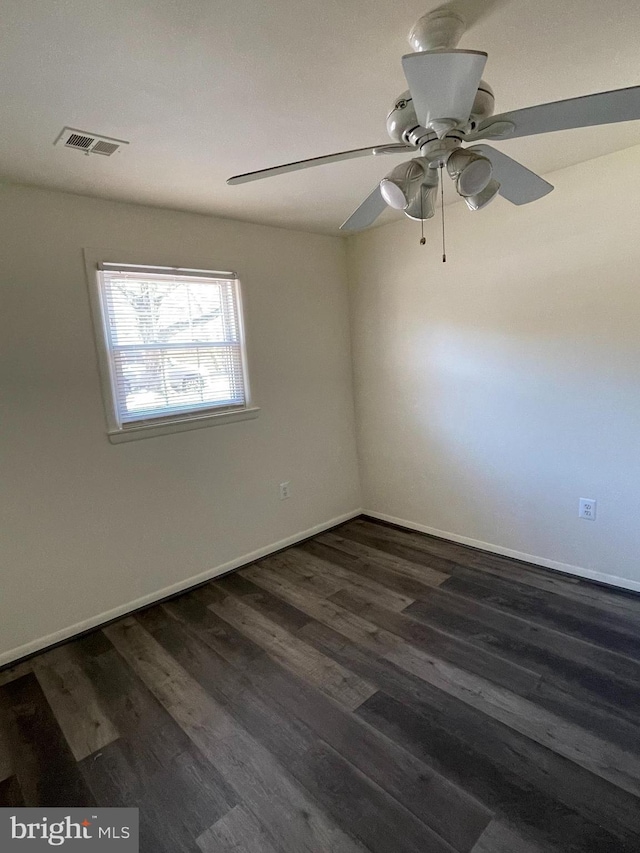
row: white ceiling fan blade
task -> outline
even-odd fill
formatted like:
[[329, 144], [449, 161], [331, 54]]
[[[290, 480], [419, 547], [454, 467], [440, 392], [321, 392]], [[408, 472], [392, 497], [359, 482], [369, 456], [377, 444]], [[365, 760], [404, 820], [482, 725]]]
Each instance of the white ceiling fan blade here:
[[385, 144], [373, 147], [354, 149], [314, 158], [298, 161], [234, 176], [228, 179], [226, 183], [230, 185], [240, 184], [257, 180], [264, 178], [308, 168], [351, 159], [373, 155], [400, 153], [413, 150], [409, 145], [400, 144]]
[[372, 224], [381, 214], [386, 209], [387, 205], [381, 194], [379, 184], [345, 222], [340, 226], [340, 230], [347, 231], [357, 231], [365, 228]]
[[506, 199], [516, 205], [526, 204], [541, 198], [551, 192], [555, 187], [521, 164], [491, 146], [482, 144], [467, 149], [486, 157], [491, 161], [493, 169], [493, 177], [501, 184], [499, 192]]
[[[472, 140], [486, 138], [507, 139], [577, 128], [640, 120], [640, 86], [636, 86], [539, 105], [494, 116], [484, 121], [468, 139]], [[495, 124], [496, 133], [490, 132]]]
[[430, 127], [431, 122], [446, 119], [454, 120], [459, 125], [465, 124], [469, 117], [487, 59], [487, 54], [483, 52], [460, 50], [437, 50], [414, 53], [403, 56], [402, 60], [404, 72], [409, 86], [418, 119], [424, 127]]

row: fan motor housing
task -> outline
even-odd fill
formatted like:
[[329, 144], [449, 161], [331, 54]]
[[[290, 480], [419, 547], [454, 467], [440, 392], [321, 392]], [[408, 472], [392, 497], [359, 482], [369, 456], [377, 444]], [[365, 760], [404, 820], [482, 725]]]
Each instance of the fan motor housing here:
[[481, 80], [476, 94], [471, 112], [470, 121], [476, 125], [493, 115], [495, 106], [495, 100], [493, 91], [491, 87], [485, 80]]
[[407, 141], [407, 136], [411, 131], [420, 126], [415, 110], [410, 92], [406, 89], [396, 100], [392, 109], [387, 116], [386, 124], [389, 135], [394, 141], [399, 143]]
[[[399, 95], [387, 117], [386, 124], [388, 133], [391, 139], [398, 143], [409, 142], [409, 137], [412, 132], [421, 127], [420, 123], [417, 117], [410, 91], [407, 90]], [[471, 129], [493, 114], [495, 102], [493, 91], [490, 85], [482, 79], [474, 100], [470, 118]], [[440, 118], [446, 119], [448, 117], [444, 116]]]

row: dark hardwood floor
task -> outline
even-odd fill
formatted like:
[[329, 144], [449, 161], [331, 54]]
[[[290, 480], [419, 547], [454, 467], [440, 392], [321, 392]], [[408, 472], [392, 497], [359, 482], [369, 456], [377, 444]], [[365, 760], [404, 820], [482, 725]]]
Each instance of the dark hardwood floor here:
[[143, 853], [482, 853], [637, 853], [640, 849], [640, 597], [365, 519], [356, 519], [330, 532], [0, 673], [0, 806], [139, 806]]

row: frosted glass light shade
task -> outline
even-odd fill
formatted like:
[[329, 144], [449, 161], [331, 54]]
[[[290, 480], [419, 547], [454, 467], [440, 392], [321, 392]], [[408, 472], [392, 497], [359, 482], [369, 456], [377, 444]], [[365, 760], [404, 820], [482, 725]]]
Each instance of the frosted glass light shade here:
[[469, 209], [476, 211], [484, 208], [498, 195], [500, 188], [500, 183], [493, 178], [488, 184], [483, 191], [475, 195], [465, 197], [465, 201]]
[[462, 149], [458, 149], [450, 155], [447, 164], [447, 170], [449, 174], [456, 183], [457, 192], [464, 197], [477, 195], [483, 192], [492, 179], [492, 165], [489, 159], [473, 152]]
[[411, 160], [396, 167], [380, 182], [380, 191], [386, 203], [393, 208], [403, 210], [407, 207], [419, 183], [424, 178], [425, 168], [419, 160]]

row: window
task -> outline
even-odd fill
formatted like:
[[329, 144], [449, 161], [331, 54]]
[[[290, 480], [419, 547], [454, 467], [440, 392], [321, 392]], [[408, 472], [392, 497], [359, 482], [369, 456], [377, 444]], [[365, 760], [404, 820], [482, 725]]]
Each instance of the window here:
[[212, 417], [258, 410], [249, 410], [239, 283], [234, 273], [131, 265], [102, 262], [97, 265], [98, 298], [103, 367], [108, 373], [111, 436], [147, 432], [148, 428], [197, 420], [199, 426]]

